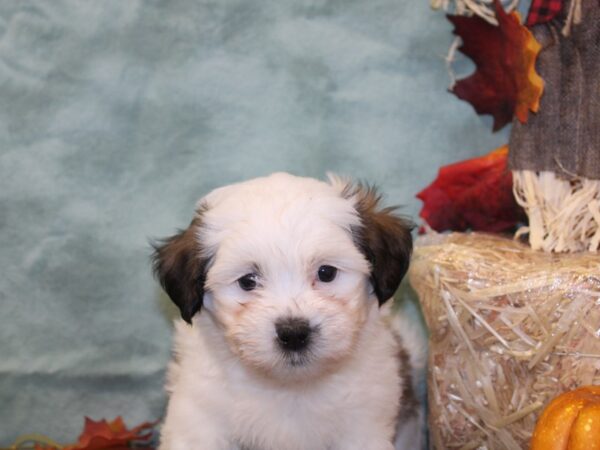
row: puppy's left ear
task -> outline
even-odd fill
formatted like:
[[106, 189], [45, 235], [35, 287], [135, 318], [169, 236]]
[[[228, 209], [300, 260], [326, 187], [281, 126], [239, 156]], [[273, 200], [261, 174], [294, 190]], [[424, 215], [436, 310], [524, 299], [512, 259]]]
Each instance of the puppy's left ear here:
[[154, 271], [155, 275], [170, 298], [179, 308], [183, 319], [190, 324], [194, 313], [199, 311], [203, 303], [206, 263], [202, 258], [196, 235], [200, 220], [195, 219], [188, 228], [154, 246], [155, 250], [153, 255]]
[[411, 231], [415, 226], [411, 221], [395, 214], [395, 207], [380, 208], [381, 197], [375, 188], [358, 184], [353, 186], [348, 184], [342, 194], [348, 198], [354, 200], [356, 209], [361, 220], [361, 226], [353, 231], [355, 241], [371, 265], [371, 279], [375, 293], [381, 305], [393, 296], [408, 269], [413, 245]]

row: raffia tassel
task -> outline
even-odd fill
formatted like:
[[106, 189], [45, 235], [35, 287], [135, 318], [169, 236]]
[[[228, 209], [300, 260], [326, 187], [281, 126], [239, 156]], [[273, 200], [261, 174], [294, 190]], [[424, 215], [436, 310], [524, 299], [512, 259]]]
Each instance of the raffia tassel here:
[[565, 21], [565, 25], [561, 31], [564, 36], [569, 37], [572, 26], [580, 24], [582, 19], [581, 4], [581, 0], [571, 0], [567, 17]]
[[[432, 9], [441, 9], [451, 14], [463, 16], [477, 16], [483, 19], [493, 25], [498, 25], [495, 12], [495, 8], [492, 0], [430, 0], [430, 5]], [[506, 12], [510, 12], [517, 8], [520, 0], [500, 0]]]
[[530, 245], [533, 249], [551, 252], [573, 252], [586, 251], [597, 252], [600, 246], [600, 181], [580, 177], [565, 179], [552, 172], [546, 171], [538, 172], [523, 170], [513, 172], [513, 189], [516, 200], [525, 210], [529, 219], [529, 226], [520, 228], [515, 237], [528, 233]]

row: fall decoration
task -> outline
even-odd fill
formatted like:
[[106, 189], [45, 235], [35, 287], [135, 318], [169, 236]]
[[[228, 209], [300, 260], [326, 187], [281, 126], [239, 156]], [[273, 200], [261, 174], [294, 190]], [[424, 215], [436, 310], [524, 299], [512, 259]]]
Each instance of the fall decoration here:
[[498, 27], [477, 16], [469, 17], [454, 15], [447, 16], [454, 26], [454, 33], [462, 39], [462, 45], [457, 49], [473, 60], [477, 68], [471, 76], [457, 81], [451, 91], [458, 97], [470, 103], [478, 114], [491, 114], [494, 119], [493, 131], [496, 131], [512, 121], [514, 115], [523, 123], [527, 122], [529, 111], [537, 112], [543, 89], [543, 82], [535, 70], [535, 62], [541, 47], [528, 29], [521, 25], [518, 12], [506, 13], [498, 0], [494, 0], [495, 10]]
[[513, 173], [515, 198], [528, 214], [529, 225], [521, 228], [516, 232], [517, 237], [528, 234], [531, 247], [538, 250], [561, 252], [575, 252], [584, 251], [597, 252], [600, 248], [600, 180], [593, 180], [580, 177], [565, 179], [550, 171], [535, 172], [528, 170], [518, 170]]
[[152, 433], [140, 434], [141, 432], [150, 430], [155, 424], [147, 422], [128, 430], [120, 416], [110, 422], [103, 420], [96, 422], [86, 417], [85, 420], [84, 430], [79, 439], [78, 443], [74, 445], [64, 447], [64, 450], [87, 450], [125, 446], [131, 441], [148, 441]]
[[[449, 15], [456, 37], [446, 59], [452, 81], [451, 90], [460, 98], [472, 104], [478, 114], [492, 114], [495, 132], [512, 120], [509, 160], [516, 200], [526, 212], [530, 223], [518, 231], [516, 237], [529, 236], [530, 248], [517, 241], [479, 233], [440, 235], [431, 232], [417, 240], [409, 278], [419, 296], [430, 333], [430, 369], [428, 380], [430, 410], [429, 426], [433, 449], [459, 449], [518, 450], [533, 445], [532, 450], [600, 449], [600, 387], [588, 387], [553, 402], [538, 424], [541, 430], [532, 435], [536, 420], [545, 405], [556, 395], [583, 385], [600, 385], [600, 259], [592, 253], [600, 249], [600, 118], [600, 3], [596, 0], [532, 0], [527, 22], [532, 31], [520, 25], [519, 15], [513, 11], [519, 0], [508, 0], [505, 9], [498, 0], [430, 0], [435, 8], [455, 4], [455, 15]], [[451, 65], [457, 49], [473, 60], [477, 69], [470, 77], [456, 81]], [[422, 217], [438, 219], [432, 211]], [[560, 256], [549, 252], [573, 252]]]
[[[36, 435], [25, 436], [17, 440], [11, 449], [19, 450], [27, 448], [37, 450], [89, 450], [112, 449], [126, 449], [135, 448], [149, 450], [154, 450], [151, 446], [152, 430], [156, 423], [145, 422], [131, 429], [127, 429], [122, 418], [119, 416], [108, 423], [106, 420], [96, 421], [86, 417], [83, 431], [77, 443], [68, 445], [62, 446], [45, 437]], [[26, 446], [29, 443], [33, 443], [34, 447]]]
[[418, 294], [429, 331], [429, 430], [433, 448], [440, 450], [485, 448], [489, 450], [520, 450], [528, 446], [537, 418], [545, 404], [558, 394], [582, 385], [600, 384], [600, 307], [600, 257], [587, 253], [557, 255], [535, 251], [518, 241], [494, 235], [477, 233], [453, 233], [443, 235], [431, 232], [417, 239], [409, 273], [410, 283]]
[[515, 227], [517, 223], [525, 218], [524, 212], [517, 204], [512, 194], [512, 174], [507, 169], [507, 146], [503, 146], [484, 156], [467, 160], [442, 167], [435, 181], [416, 196], [424, 202], [420, 215], [431, 228], [437, 231], [451, 230], [460, 231], [468, 229], [486, 231], [504, 231]]
[[519, 231], [520, 235], [528, 234], [531, 246], [535, 249], [558, 252], [592, 251], [597, 252], [600, 248], [600, 126], [600, 79], [597, 75], [600, 71], [600, 3], [596, 0], [571, 0], [568, 4], [569, 11], [580, 9], [581, 22], [573, 25], [568, 38], [561, 35], [562, 23], [554, 22], [534, 27], [533, 32], [544, 48], [538, 59], [538, 68], [546, 83], [544, 96], [541, 100], [539, 113], [524, 125], [515, 120], [511, 131], [509, 165], [513, 172], [515, 196], [529, 216], [529, 227]]
[[545, 409], [537, 423], [531, 442], [530, 450], [600, 450], [600, 385], [598, 386], [585, 386], [562, 394], [555, 398]]

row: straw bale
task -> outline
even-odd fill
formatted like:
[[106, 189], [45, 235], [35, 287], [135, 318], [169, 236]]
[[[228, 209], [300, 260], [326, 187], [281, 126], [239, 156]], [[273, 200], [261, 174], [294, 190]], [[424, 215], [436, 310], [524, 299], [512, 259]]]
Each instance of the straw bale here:
[[556, 395], [582, 385], [600, 384], [600, 257], [594, 253], [552, 254], [532, 250], [529, 246], [504, 237], [475, 233], [455, 233], [444, 235], [432, 233], [417, 239], [409, 276], [412, 285], [418, 294], [430, 333], [428, 383], [430, 415], [429, 419], [432, 447], [439, 450], [454, 449], [517, 450], [527, 448], [536, 420], [544, 406]]

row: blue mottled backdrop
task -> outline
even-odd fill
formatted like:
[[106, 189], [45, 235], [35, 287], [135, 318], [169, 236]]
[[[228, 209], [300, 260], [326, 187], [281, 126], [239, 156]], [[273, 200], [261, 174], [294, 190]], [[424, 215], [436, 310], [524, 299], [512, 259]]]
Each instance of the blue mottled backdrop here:
[[196, 199], [216, 186], [280, 170], [321, 178], [329, 170], [378, 183], [389, 203], [406, 205], [404, 212], [416, 216], [421, 205], [413, 195], [432, 180], [440, 165], [486, 152], [507, 141], [506, 133], [491, 135], [491, 121], [477, 117], [470, 106], [447, 93], [448, 79], [443, 58], [453, 38], [443, 14], [431, 11], [426, 0], [290, 0], [138, 1], [1, 0], [0, 5], [0, 445], [9, 445], [20, 433], [41, 432], [63, 442], [76, 440], [84, 414], [96, 418], [123, 415], [129, 424], [160, 418], [166, 399], [162, 389], [165, 365], [169, 356], [172, 309], [151, 276], [149, 238], [165, 236], [188, 223]]

